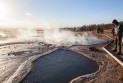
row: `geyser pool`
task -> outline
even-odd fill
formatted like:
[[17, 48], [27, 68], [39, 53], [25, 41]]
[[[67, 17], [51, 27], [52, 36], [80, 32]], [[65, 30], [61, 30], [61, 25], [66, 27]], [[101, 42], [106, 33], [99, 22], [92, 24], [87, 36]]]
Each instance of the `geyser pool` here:
[[32, 63], [32, 68], [31, 72], [19, 83], [70, 83], [68, 82], [75, 78], [81, 75], [83, 75], [95, 72], [97, 71], [99, 67], [97, 63], [94, 61], [80, 54], [69, 50], [60, 49], [58, 50], [53, 52], [42, 57], [41, 57]]

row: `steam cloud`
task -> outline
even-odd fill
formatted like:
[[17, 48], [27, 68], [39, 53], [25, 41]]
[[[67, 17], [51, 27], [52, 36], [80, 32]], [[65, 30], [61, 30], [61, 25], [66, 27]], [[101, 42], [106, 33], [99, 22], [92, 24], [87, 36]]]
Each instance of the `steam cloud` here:
[[[34, 29], [30, 29], [28, 28], [26, 29], [19, 29], [18, 32], [16, 39], [7, 40], [8, 42], [12, 41], [10, 42], [18, 41], [31, 40], [29, 41], [35, 40], [42, 41], [49, 44], [60, 45], [72, 45], [74, 44], [87, 45], [95, 44], [104, 42], [107, 40], [103, 38], [99, 38], [93, 35], [92, 33], [84, 32], [81, 34], [75, 34], [74, 32], [68, 31], [59, 31], [61, 30], [54, 28], [56, 29], [51, 28], [53, 29], [44, 29], [40, 36], [37, 35], [39, 35]], [[5, 36], [6, 36], [5, 34], [1, 33], [0, 34], [0, 35]]]
[[55, 44], [60, 45], [65, 45], [76, 44], [85, 45], [89, 45], [99, 43], [105, 42], [106, 40], [102, 38], [100, 39], [95, 36], [91, 33], [85, 32], [82, 34], [76, 34], [72, 32], [68, 31], [61, 31], [58, 29], [54, 29], [50, 30], [45, 30], [44, 33], [43, 39], [44, 37], [43, 41], [47, 43]]
[[36, 32], [33, 31], [35, 30], [29, 29], [25, 30], [20, 30], [20, 36], [19, 34], [17, 38], [22, 40], [26, 39], [27, 40], [38, 39], [36, 40], [42, 41], [46, 43], [57, 45], [70, 45], [74, 44], [87, 45], [95, 44], [104, 42], [107, 40], [103, 38], [98, 38], [91, 33], [85, 32], [82, 34], [76, 34], [70, 31], [61, 31], [58, 29], [44, 29], [41, 36], [37, 37], [34, 37], [38, 35]]

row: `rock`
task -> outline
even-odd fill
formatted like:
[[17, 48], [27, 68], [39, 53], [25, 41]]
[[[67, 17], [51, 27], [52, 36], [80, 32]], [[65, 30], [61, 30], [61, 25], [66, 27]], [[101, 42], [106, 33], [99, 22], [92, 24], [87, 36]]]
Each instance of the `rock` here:
[[98, 64], [100, 65], [104, 65], [104, 62], [103, 61], [99, 61]]
[[92, 53], [91, 56], [93, 57], [97, 57]]
[[101, 53], [103, 52], [95, 47], [89, 47], [89, 51], [92, 51]]
[[89, 51], [97, 51], [97, 48], [95, 47], [89, 47]]

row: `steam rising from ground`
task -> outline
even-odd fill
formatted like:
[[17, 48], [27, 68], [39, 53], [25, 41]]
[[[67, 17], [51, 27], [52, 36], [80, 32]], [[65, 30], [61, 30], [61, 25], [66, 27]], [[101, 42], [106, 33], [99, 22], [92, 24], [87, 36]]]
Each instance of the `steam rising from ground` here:
[[17, 34], [17, 39], [20, 40], [28, 40], [33, 39], [34, 36], [37, 36], [36, 32], [32, 29], [27, 29], [29, 28], [25, 29], [19, 29], [19, 34]]
[[0, 37], [6, 37], [6, 34], [4, 32], [0, 32]]
[[105, 39], [100, 39], [93, 35], [93, 34], [88, 32], [84, 32], [81, 34], [76, 33], [76, 35], [74, 32], [66, 31], [61, 31], [57, 29], [54, 29], [50, 30], [45, 30], [44, 33], [43, 39], [44, 38], [43, 40], [48, 43], [60, 45], [76, 44], [85, 45], [89, 45], [99, 43], [105, 42]]
[[[95, 36], [91, 33], [87, 32], [84, 32], [80, 34], [76, 33], [76, 35], [74, 32], [66, 31], [61, 31], [58, 29], [44, 29], [41, 33], [40, 31], [40, 36], [39, 33], [35, 32], [37, 31], [33, 29], [18, 29], [18, 34], [16, 34], [16, 38], [14, 39], [10, 39], [5, 42], [23, 41], [26, 40], [32, 41], [33, 40], [42, 41], [46, 43], [58, 45], [72, 45], [70, 44], [74, 45], [72, 44], [88, 45], [100, 43], [107, 41], [103, 38], [99, 38]], [[2, 35], [0, 32], [0, 35], [5, 37], [6, 36], [3, 32]]]
[[58, 29], [44, 29], [42, 33], [39, 37], [35, 38], [34, 36], [35, 36], [39, 35], [32, 30], [21, 31], [21, 32], [18, 38], [18, 39], [22, 38], [20, 39], [34, 39], [34, 38], [40, 41], [42, 41], [46, 43], [58, 45], [67, 45], [76, 44], [87, 45], [99, 43], [105, 42], [105, 39], [98, 38], [91, 33], [85, 32], [82, 34], [75, 33], [77, 34], [73, 33], [75, 32], [65, 31], [61, 31]]

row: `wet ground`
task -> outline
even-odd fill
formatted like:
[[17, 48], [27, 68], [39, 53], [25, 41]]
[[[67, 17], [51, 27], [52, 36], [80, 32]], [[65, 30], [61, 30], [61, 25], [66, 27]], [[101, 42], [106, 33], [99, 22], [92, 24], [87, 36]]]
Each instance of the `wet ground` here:
[[53, 47], [50, 45], [44, 44], [40, 42], [15, 42], [17, 43], [2, 44], [0, 44], [0, 83], [2, 83], [4, 81], [8, 80], [16, 71], [21, 64], [26, 61], [29, 57], [39, 55], [37, 54], [42, 54], [42, 53], [52, 49]]
[[80, 54], [69, 50], [60, 49], [56, 51], [42, 57], [41, 57], [35, 61], [33, 63], [32, 69], [30, 73], [26, 76], [27, 77], [20, 82], [21, 83], [68, 83], [73, 79], [81, 75], [83, 75], [95, 72], [97, 71], [99, 66], [98, 65], [96, 62]]

